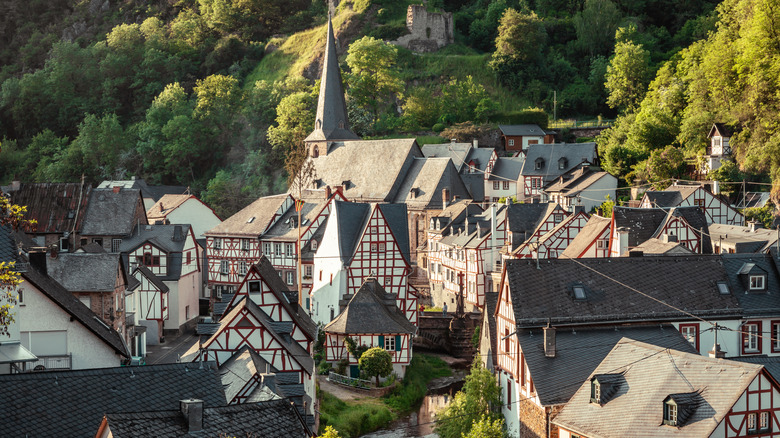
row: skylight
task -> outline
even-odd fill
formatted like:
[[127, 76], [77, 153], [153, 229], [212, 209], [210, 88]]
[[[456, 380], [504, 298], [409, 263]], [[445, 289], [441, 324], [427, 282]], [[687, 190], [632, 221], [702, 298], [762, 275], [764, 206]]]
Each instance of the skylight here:
[[573, 286], [573, 291], [575, 299], [580, 300], [584, 300], [586, 299], [585, 290], [583, 286]]
[[720, 294], [726, 295], [730, 294], [730, 291], [728, 285], [724, 282], [718, 282], [717, 285]]
[[250, 217], [247, 221], [247, 223], [252, 223], [255, 219], [255, 217]]

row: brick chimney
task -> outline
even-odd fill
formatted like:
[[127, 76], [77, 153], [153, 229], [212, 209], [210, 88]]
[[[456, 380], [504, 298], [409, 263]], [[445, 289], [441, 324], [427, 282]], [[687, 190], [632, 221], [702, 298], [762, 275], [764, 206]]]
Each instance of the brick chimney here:
[[450, 191], [448, 188], [444, 188], [443, 190], [442, 188], [442, 201], [443, 209], [446, 209], [449, 204], [450, 200]]
[[203, 427], [203, 401], [198, 399], [187, 399], [183, 400], [180, 400], [180, 410], [187, 421], [189, 433], [194, 432], [201, 431]]
[[548, 325], [543, 328], [544, 348], [545, 356], [549, 358], [554, 358], [556, 355], [556, 329], [552, 326], [548, 320]]
[[329, 199], [330, 198], [332, 194], [332, 190], [330, 186], [328, 185], [326, 186], [325, 187], [325, 199]]

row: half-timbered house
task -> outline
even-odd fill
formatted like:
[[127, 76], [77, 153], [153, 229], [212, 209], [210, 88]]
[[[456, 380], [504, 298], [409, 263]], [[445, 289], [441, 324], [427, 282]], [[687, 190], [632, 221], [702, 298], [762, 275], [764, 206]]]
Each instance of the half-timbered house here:
[[626, 256], [639, 245], [652, 238], [658, 238], [678, 242], [692, 253], [705, 254], [712, 254], [712, 249], [706, 217], [703, 211], [697, 207], [680, 207], [668, 209], [647, 209], [615, 206], [613, 212], [610, 227], [610, 257], [617, 257]]
[[128, 180], [105, 180], [98, 184], [97, 188], [104, 188], [111, 189], [118, 187], [125, 189], [137, 189], [141, 191], [141, 195], [144, 203], [144, 209], [147, 211], [163, 196], [167, 194], [178, 195], [184, 194], [189, 191], [188, 187], [181, 186], [156, 185], [152, 186], [148, 185], [144, 179], [133, 176]]
[[499, 125], [499, 129], [501, 133], [504, 149], [511, 152], [526, 152], [530, 146], [537, 144], [545, 144], [554, 142], [553, 135], [546, 132], [536, 124], [522, 124], [520, 125]]
[[259, 238], [265, 232], [286, 212], [294, 205], [293, 197], [288, 194], [261, 197], [214, 228], [205, 233], [207, 239], [208, 279], [209, 297], [220, 297], [222, 293], [234, 293], [251, 265], [257, 262], [262, 254]]
[[565, 258], [604, 258], [609, 256], [609, 241], [611, 229], [611, 218], [607, 217], [603, 217], [598, 214], [592, 214], [585, 225], [559, 256]]
[[335, 201], [320, 244], [314, 257], [314, 279], [312, 291], [311, 314], [315, 321], [326, 324], [334, 319], [338, 313], [340, 301], [347, 295], [354, 295], [368, 276], [374, 277], [381, 282], [386, 291], [396, 296], [396, 303], [410, 321], [416, 325], [417, 319], [417, 293], [408, 282], [408, 277], [411, 272], [406, 206], [402, 204], [371, 204]]
[[573, 212], [576, 206], [582, 207], [587, 213], [597, 208], [605, 201], [607, 196], [612, 200], [616, 199], [617, 178], [595, 167], [585, 165], [564, 174], [544, 187], [544, 200], [559, 203], [567, 212]]
[[715, 224], [715, 223], [709, 225], [710, 236], [714, 253], [767, 253], [773, 247], [777, 247], [778, 235], [777, 230], [762, 228], [760, 224], [755, 222], [748, 222], [747, 226]]
[[619, 342], [580, 387], [568, 403], [552, 422], [560, 428], [560, 438], [645, 436], [660, 437], [736, 437], [773, 436], [780, 427], [780, 386], [762, 365], [704, 357], [625, 338]]
[[232, 299], [214, 332], [205, 342], [194, 346], [182, 356], [182, 361], [214, 360], [220, 367], [247, 346], [260, 356], [272, 372], [284, 379], [282, 383], [299, 386], [286, 392], [288, 397], [300, 397], [297, 401], [299, 406], [305, 409], [306, 415], [315, 416], [314, 403], [316, 399], [314, 365], [311, 355], [317, 329], [314, 323], [297, 301], [297, 293], [288, 291], [284, 283], [266, 257], [261, 257], [259, 262], [251, 266]]
[[412, 340], [417, 330], [416, 326], [410, 322], [402, 311], [397, 307], [395, 294], [387, 293], [376, 278], [367, 278], [364, 283], [353, 296], [347, 295], [342, 301], [342, 310], [336, 318], [324, 327], [326, 336], [325, 345], [325, 358], [328, 362], [335, 363], [346, 358], [349, 362], [349, 373], [351, 377], [359, 377], [358, 360], [347, 351], [345, 341], [347, 337], [353, 339], [357, 346], [378, 347], [385, 349], [391, 356], [394, 372], [402, 378], [412, 358]]
[[702, 208], [706, 215], [708, 224], [715, 223], [729, 225], [744, 225], [744, 216], [727, 202], [700, 185], [687, 185], [676, 183], [662, 191], [645, 191], [639, 207], [648, 209], [659, 207], [664, 208], [694, 206]]
[[196, 239], [200, 239], [204, 237], [205, 232], [212, 229], [221, 223], [222, 221], [212, 208], [193, 195], [189, 194], [166, 194], [161, 197], [152, 207], [147, 209], [147, 217], [150, 224], [189, 224], [192, 228]]
[[542, 235], [535, 241], [526, 242], [512, 252], [512, 256], [516, 258], [535, 258], [542, 259], [559, 257], [585, 226], [589, 219], [589, 215], [579, 208], [556, 225], [553, 229]]
[[199, 314], [199, 299], [203, 288], [202, 269], [203, 263], [202, 254], [203, 250], [197, 242], [190, 225], [142, 225], [136, 229], [131, 237], [124, 240], [121, 249], [125, 266], [132, 271], [139, 265], [143, 265], [170, 290], [166, 301], [168, 309], [167, 318], [163, 318], [163, 332], [159, 332], [156, 322], [147, 325], [147, 341], [152, 342], [157, 337], [164, 337], [164, 331], [178, 331], [193, 327]]
[[[533, 199], [541, 200], [543, 193], [543, 188], [554, 181], [559, 179], [561, 175], [566, 174], [584, 165], [598, 165], [596, 143], [577, 143], [573, 144], [561, 143], [559, 144], [537, 144], [529, 146], [521, 173], [523, 182], [522, 201], [529, 202]], [[517, 200], [521, 200], [519, 193]]]
[[145, 356], [145, 348], [147, 344], [147, 335], [146, 330], [151, 326], [148, 334], [150, 338], [148, 344], [154, 345], [158, 343], [159, 338], [164, 331], [164, 321], [169, 318], [169, 287], [144, 264], [138, 264], [131, 274], [137, 281], [133, 287], [128, 289], [131, 293], [126, 300], [126, 317], [132, 319], [136, 326], [144, 327], [142, 336], [131, 347], [134, 356]]
[[734, 132], [728, 127], [721, 123], [714, 123], [708, 134], [708, 138], [712, 141], [707, 149], [705, 156], [706, 162], [705, 174], [718, 169], [722, 166], [724, 161], [731, 161], [731, 152], [730, 139]]
[[486, 201], [497, 202], [502, 198], [510, 198], [523, 199], [523, 178], [521, 174], [524, 162], [523, 156], [518, 157], [498, 157], [489, 164], [484, 176], [484, 192]]

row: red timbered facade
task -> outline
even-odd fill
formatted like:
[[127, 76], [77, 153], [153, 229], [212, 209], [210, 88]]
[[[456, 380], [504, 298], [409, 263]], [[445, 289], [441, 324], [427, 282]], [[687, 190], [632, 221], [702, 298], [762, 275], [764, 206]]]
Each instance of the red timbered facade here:
[[[646, 192], [643, 197], [640, 206], [642, 208], [667, 207], [688, 207], [693, 206], [702, 208], [706, 215], [708, 224], [716, 223], [726, 225], [735, 225], [744, 226], [745, 221], [744, 217], [741, 213], [719, 197], [715, 195], [704, 187], [698, 186], [673, 185], [662, 192]], [[671, 192], [680, 194], [675, 196], [669, 196]]]
[[536, 242], [528, 242], [520, 246], [512, 255], [517, 258], [538, 258], [542, 259], [553, 258], [558, 258], [575, 238], [584, 227], [589, 219], [589, 215], [582, 211], [577, 212], [577, 213], [570, 215], [560, 222], [550, 231], [543, 235]]
[[402, 204], [373, 204], [351, 203], [336, 201], [314, 259], [314, 264], [311, 315], [316, 322], [328, 323], [337, 315], [340, 300], [347, 296], [354, 295], [362, 285], [366, 278], [373, 277], [380, 281], [386, 291], [395, 295], [397, 306], [413, 324], [417, 324], [417, 295], [415, 290], [407, 281], [412, 268], [409, 262], [408, 232], [406, 206]]
[[780, 437], [780, 389], [776, 380], [764, 369], [750, 384], [730, 410], [722, 422], [711, 436], [728, 438], [753, 436], [770, 437]]
[[609, 256], [609, 241], [611, 230], [611, 219], [600, 216], [594, 214], [590, 216], [589, 220], [567, 247], [560, 256], [567, 258], [604, 258]]
[[157, 329], [158, 337], [163, 331], [163, 323], [169, 316], [169, 311], [168, 307], [169, 301], [169, 288], [155, 275], [144, 265], [139, 265], [132, 274], [141, 283], [132, 291], [132, 295], [125, 299], [130, 303], [127, 307], [128, 313], [134, 313], [136, 320], [157, 321]]
[[260, 198], [206, 233], [208, 261], [208, 284], [213, 296], [220, 296], [222, 292], [231, 293], [235, 291], [251, 265], [257, 262], [263, 254], [259, 239], [261, 235], [277, 222], [280, 217], [293, 206], [294, 201], [292, 196], [288, 194], [284, 194]]

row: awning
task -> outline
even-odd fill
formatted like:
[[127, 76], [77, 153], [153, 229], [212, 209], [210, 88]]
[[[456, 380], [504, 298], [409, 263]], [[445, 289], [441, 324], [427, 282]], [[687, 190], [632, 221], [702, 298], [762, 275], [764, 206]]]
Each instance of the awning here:
[[0, 364], [24, 362], [29, 362], [38, 360], [37, 356], [36, 356], [19, 343], [7, 343], [5, 344], [0, 344]]

